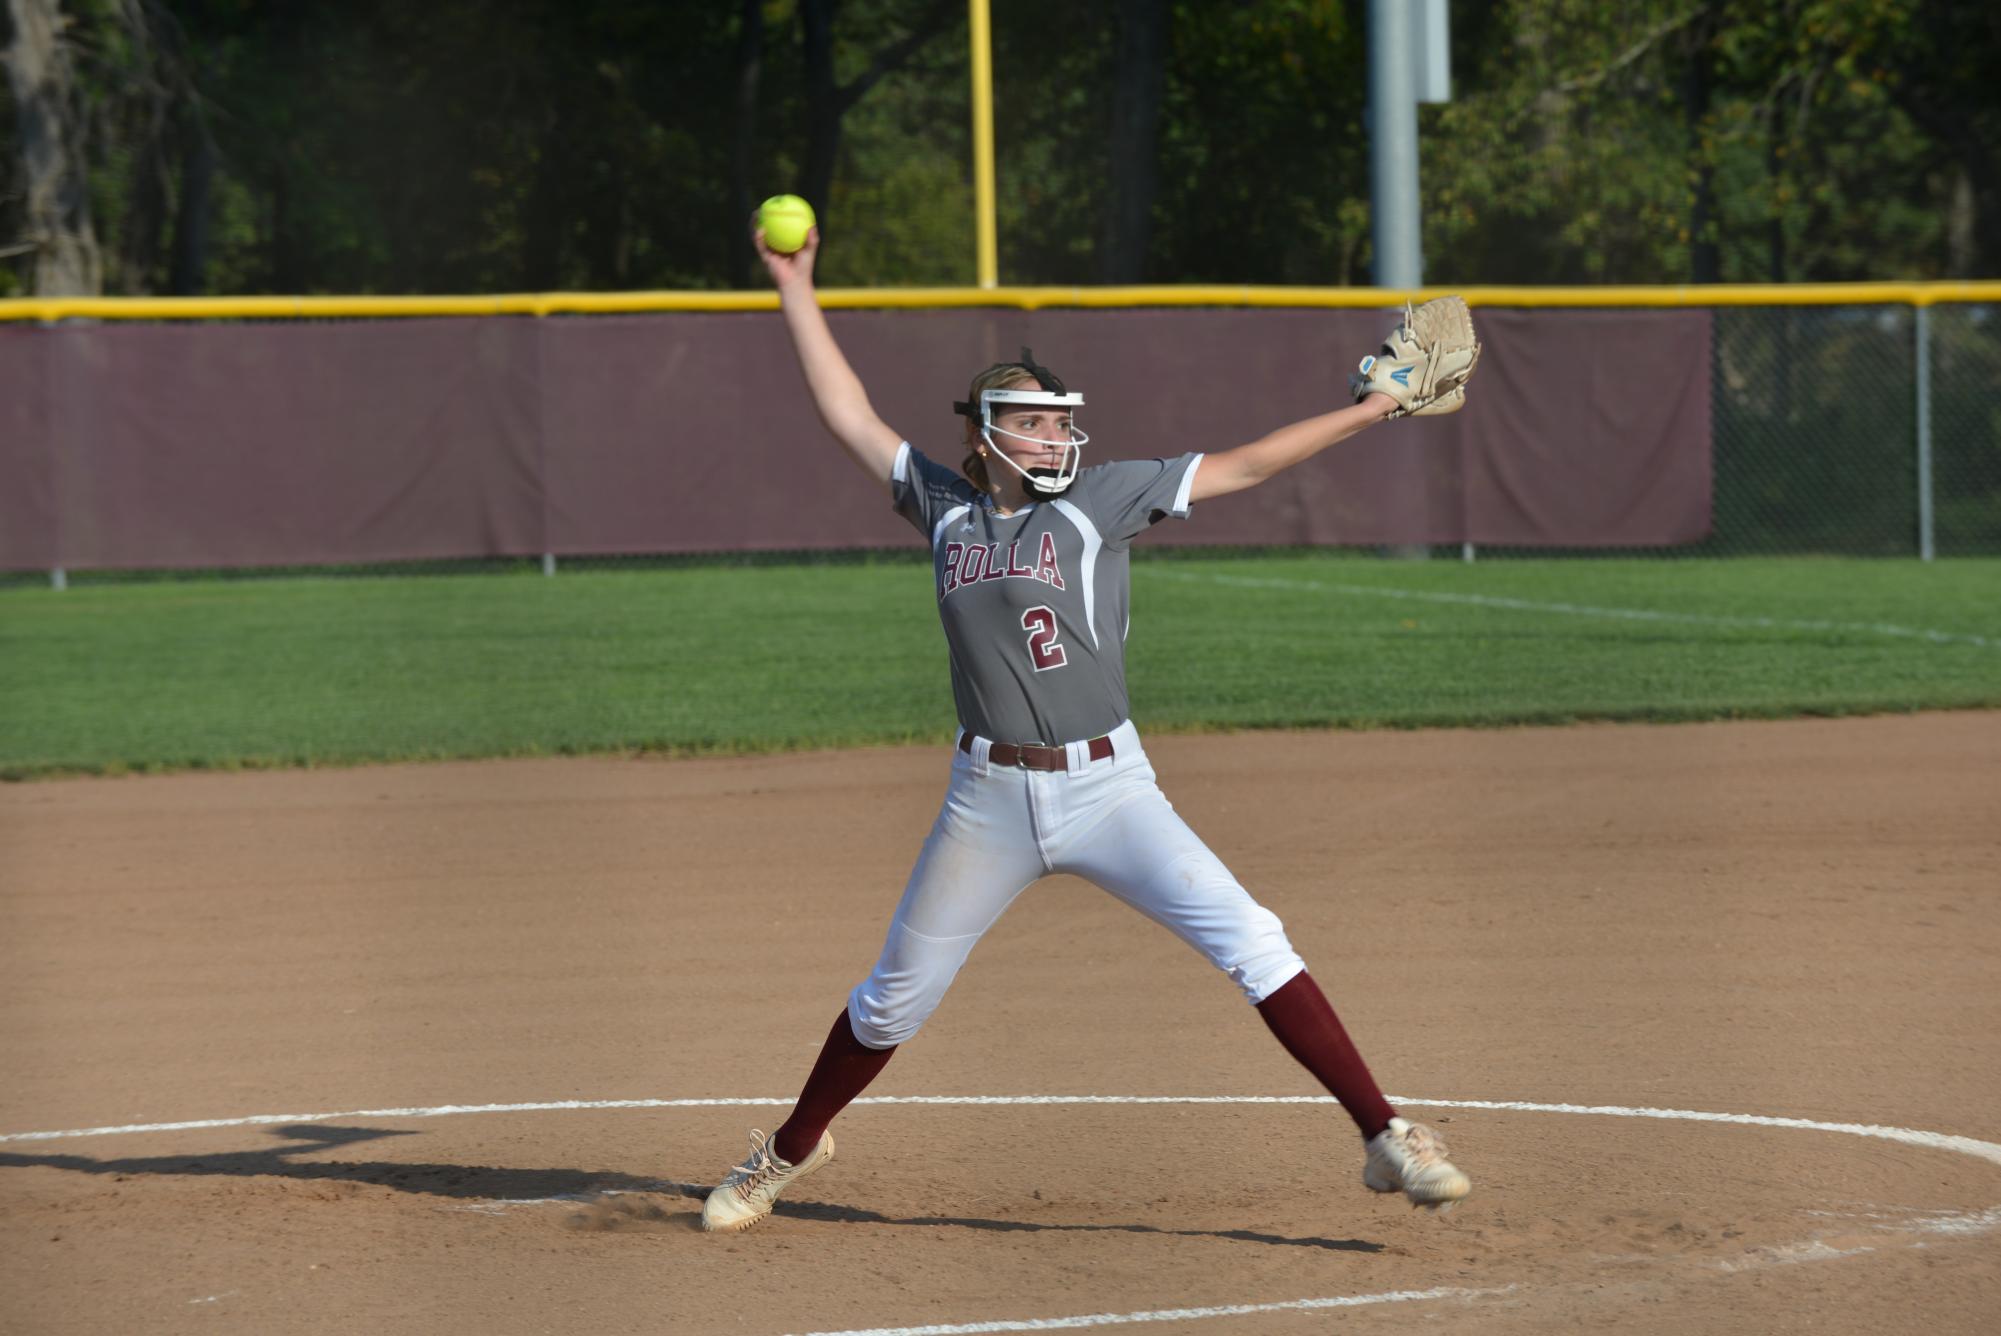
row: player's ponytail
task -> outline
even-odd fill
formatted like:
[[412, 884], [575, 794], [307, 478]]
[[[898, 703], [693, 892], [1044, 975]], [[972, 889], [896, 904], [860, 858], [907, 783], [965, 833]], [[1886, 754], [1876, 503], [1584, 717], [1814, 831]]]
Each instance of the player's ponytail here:
[[[1041, 384], [1023, 364], [1016, 362], [997, 363], [975, 376], [969, 389], [968, 402], [977, 407], [982, 393], [991, 389], [1004, 389]], [[966, 436], [968, 452], [961, 466], [961, 473], [983, 494], [992, 494], [992, 483], [984, 459], [978, 449], [979, 420], [975, 417], [967, 419]]]

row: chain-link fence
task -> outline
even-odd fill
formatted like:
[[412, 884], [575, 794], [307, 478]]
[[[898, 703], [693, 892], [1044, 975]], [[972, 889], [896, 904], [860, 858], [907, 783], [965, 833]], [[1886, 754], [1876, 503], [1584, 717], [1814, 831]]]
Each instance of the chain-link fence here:
[[2001, 305], [1989, 303], [1874, 304], [1843, 305], [1744, 305], [1713, 308], [1713, 532], [1700, 542], [1668, 548], [1593, 549], [1479, 549], [1480, 558], [1611, 555], [1671, 558], [1798, 555], [1921, 557], [2001, 554]]
[[2001, 552], [2001, 308], [1988, 304], [1928, 306], [1731, 307], [1715, 312], [1714, 429], [1714, 534], [1706, 542], [1677, 552], [1704, 555], [1813, 553], [1876, 556], [1974, 555]]
[[[1676, 547], [1571, 549], [1434, 547], [1431, 555], [1489, 558], [1607, 555], [1671, 558], [1811, 554], [1926, 558], [2001, 554], [2001, 303], [1941, 301], [1930, 305], [1887, 303], [1827, 305], [1723, 305], [1712, 308], [1713, 529], [1707, 539]], [[0, 584], [271, 577], [288, 575], [484, 573], [798, 561], [836, 562], [916, 559], [916, 552], [813, 552], [498, 558], [232, 570], [3, 572]], [[1178, 551], [1176, 555], [1214, 554], [1214, 548]]]
[[1931, 423], [1930, 467], [1936, 551], [1950, 556], [2001, 553], [2001, 304], [1966, 304], [1929, 307], [1929, 416]]

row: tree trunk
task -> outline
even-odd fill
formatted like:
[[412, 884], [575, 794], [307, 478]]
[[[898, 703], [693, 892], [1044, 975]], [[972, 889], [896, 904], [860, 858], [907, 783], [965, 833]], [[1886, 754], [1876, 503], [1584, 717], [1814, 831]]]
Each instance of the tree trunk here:
[[172, 194], [171, 143], [179, 117], [176, 105], [190, 85], [173, 59], [171, 30], [158, 41], [147, 0], [120, 0], [113, 9], [129, 51], [130, 68], [122, 91], [96, 118], [101, 134], [108, 126], [108, 143], [121, 144], [130, 163], [131, 191], [124, 217], [105, 238], [105, 284], [121, 295], [146, 295], [155, 291], [162, 276], [161, 258]]
[[1946, 212], [1946, 261], [1949, 277], [1974, 277], [2001, 267], [2001, 175], [1985, 125], [1968, 123], [1971, 118], [1940, 96], [1907, 93], [1898, 100], [1919, 127], [1959, 159]]
[[111, 287], [120, 295], [148, 295], [155, 290], [170, 193], [164, 126], [166, 108], [157, 103], [142, 110], [148, 121], [142, 133], [132, 137], [132, 192], [122, 229], [124, 237], [107, 236], [107, 244], [116, 243], [112, 251], [117, 259], [106, 274]]
[[1945, 241], [1947, 278], [1965, 279], [1975, 277], [1975, 229], [1977, 216], [1972, 176], [1963, 166], [1954, 176], [1946, 214]]
[[2001, 57], [2001, 17], [1992, 4], [1920, 5], [1912, 18], [1916, 41], [1900, 63], [1900, 77], [1891, 84], [1893, 97], [1919, 128], [1957, 158], [1960, 171], [1947, 212], [1947, 264], [1952, 276], [1969, 276], [2001, 270], [2001, 161], [1993, 149], [2001, 130], [2001, 115], [1996, 115], [1992, 76]]
[[1158, 178], [1159, 117], [1163, 97], [1171, 10], [1168, 0], [1119, 0], [1110, 149], [1109, 199], [1098, 258], [1099, 280], [1108, 284], [1135, 284], [1144, 278]]
[[281, 157], [276, 163], [270, 180], [268, 228], [266, 250], [270, 290], [281, 293], [296, 293], [305, 290], [300, 282], [302, 266], [299, 262], [300, 247], [295, 244], [293, 236], [293, 193], [290, 183], [292, 169], [287, 159]]
[[758, 99], [760, 94], [764, 35], [763, 0], [742, 0], [737, 51], [738, 85], [731, 167], [732, 185], [732, 227], [729, 280], [732, 287], [742, 289], [751, 285], [756, 258], [750, 235], [750, 214], [756, 206], [751, 178], [754, 167]]
[[801, 0], [800, 11], [804, 43], [808, 143], [801, 190], [806, 199], [823, 217], [829, 210], [829, 194], [840, 142], [843, 107], [833, 65], [833, 24], [839, 0]]
[[917, 14], [905, 36], [879, 48], [868, 69], [845, 85], [837, 83], [833, 61], [833, 27], [841, 0], [801, 0], [799, 9], [804, 41], [808, 143], [801, 193], [824, 219], [831, 210], [831, 185], [838, 158], [844, 115], [882, 78], [899, 69], [931, 41], [948, 29], [964, 9], [958, 0], [934, 0]]
[[1780, 203], [1780, 188], [1784, 182], [1784, 170], [1779, 151], [1780, 141], [1780, 122], [1774, 115], [1766, 123], [1766, 166], [1768, 187], [1771, 191], [1772, 201], [1767, 226], [1768, 282], [1778, 284], [1786, 282], [1788, 265], [1783, 208]]
[[1705, 141], [1713, 98], [1713, 76], [1710, 40], [1715, 16], [1705, 15], [1690, 28], [1683, 88], [1683, 102], [1693, 186], [1690, 215], [1690, 281], [1697, 284], [1716, 283], [1720, 277], [1719, 245], [1715, 236], [1714, 164]]
[[199, 105], [190, 106], [185, 122], [179, 199], [175, 223], [169, 290], [174, 295], [199, 295], [205, 290], [213, 182], [217, 161], [217, 149]]
[[524, 291], [536, 292], [551, 291], [562, 286], [563, 228], [570, 204], [563, 193], [568, 150], [564, 108], [553, 104], [545, 110], [538, 153], [525, 206], [518, 282]]
[[62, 41], [63, 22], [55, 0], [7, 0], [13, 38], [0, 58], [5, 65], [15, 104], [24, 185], [27, 239], [35, 248], [32, 289], [42, 296], [97, 295], [102, 291], [102, 262], [90, 214], [87, 177], [85, 109], [79, 97], [68, 51]]

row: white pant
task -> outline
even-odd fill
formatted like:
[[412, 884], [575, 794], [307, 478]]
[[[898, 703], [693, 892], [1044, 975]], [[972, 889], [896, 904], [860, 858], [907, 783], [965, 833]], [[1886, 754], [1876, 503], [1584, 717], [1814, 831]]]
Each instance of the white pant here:
[[932, 1014], [975, 944], [1026, 887], [1048, 873], [1069, 873], [1085, 877], [1173, 932], [1232, 978], [1254, 1004], [1261, 1001], [1304, 969], [1275, 915], [1258, 905], [1173, 809], [1159, 788], [1131, 722], [1112, 732], [1113, 757], [1085, 764], [1084, 743], [1070, 743], [1072, 771], [1042, 772], [988, 764], [988, 741], [974, 737], [971, 754], [955, 751], [946, 799], [913, 869], [874, 971], [849, 995], [848, 1016], [856, 1037], [869, 1048], [890, 1048], [909, 1040]]

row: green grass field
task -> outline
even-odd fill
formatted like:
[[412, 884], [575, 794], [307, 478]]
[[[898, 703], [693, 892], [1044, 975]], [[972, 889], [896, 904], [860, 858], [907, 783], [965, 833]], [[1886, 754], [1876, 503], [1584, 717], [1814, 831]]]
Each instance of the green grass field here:
[[[13, 778], [74, 772], [358, 763], [375, 760], [660, 750], [749, 751], [947, 738], [953, 721], [945, 656], [924, 566], [916, 560], [499, 575], [162, 582], [0, 590], [0, 774]], [[1393, 562], [1341, 553], [1254, 557], [1165, 557], [1136, 561], [1129, 671], [1136, 720], [1150, 731], [1248, 727], [1482, 726], [1589, 719], [1677, 720], [2001, 706], [2001, 560], [1549, 560]]]

